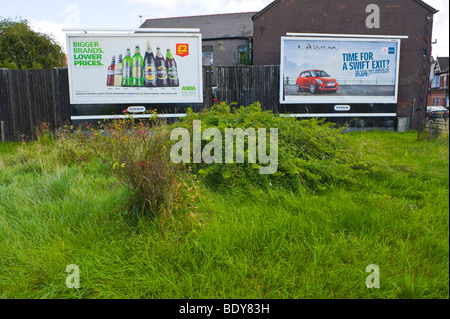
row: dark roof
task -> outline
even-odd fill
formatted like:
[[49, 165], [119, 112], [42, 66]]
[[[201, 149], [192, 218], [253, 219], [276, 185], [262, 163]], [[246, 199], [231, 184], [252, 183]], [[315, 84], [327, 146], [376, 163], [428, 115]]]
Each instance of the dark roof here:
[[141, 26], [141, 28], [199, 28], [202, 34], [202, 39], [233, 38], [247, 38], [253, 36], [253, 25], [252, 16], [256, 14], [256, 12], [248, 12], [244, 13], [219, 14], [211, 15], [191, 16], [155, 19], [147, 19]]
[[449, 64], [449, 57], [437, 57], [437, 59], [440, 69], [441, 72], [448, 72]]
[[282, 0], [275, 0], [260, 11], [258, 12], [253, 16], [252, 15], [252, 20], [256, 19], [258, 17], [262, 14], [269, 10], [279, 2]]
[[[252, 17], [253, 20], [260, 16], [262, 14], [269, 10], [275, 5], [281, 1], [282, 0], [275, 0], [263, 9], [257, 13]], [[431, 13], [436, 14], [438, 11], [424, 2], [420, 0], [411, 0], [413, 1], [430, 11]]]
[[424, 2], [420, 0], [412, 0], [414, 1], [420, 5], [424, 7], [430, 11], [431, 13], [435, 14], [440, 10], [437, 10]]

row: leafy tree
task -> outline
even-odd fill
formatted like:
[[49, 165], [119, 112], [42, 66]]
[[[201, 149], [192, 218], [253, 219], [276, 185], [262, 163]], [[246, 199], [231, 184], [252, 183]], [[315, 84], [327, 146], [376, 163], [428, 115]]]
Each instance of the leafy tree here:
[[52, 39], [49, 35], [33, 31], [26, 20], [19, 19], [17, 22], [9, 18], [0, 20], [0, 68], [19, 69], [41, 69], [57, 67], [61, 67], [65, 65], [65, 54], [61, 46]]

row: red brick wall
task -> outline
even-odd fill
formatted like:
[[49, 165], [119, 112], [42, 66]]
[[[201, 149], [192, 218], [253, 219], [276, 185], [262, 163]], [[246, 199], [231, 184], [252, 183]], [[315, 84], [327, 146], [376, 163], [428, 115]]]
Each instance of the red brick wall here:
[[[413, 99], [416, 98], [415, 110], [421, 113], [416, 115], [414, 125], [417, 125], [425, 111], [427, 92], [427, 81], [429, 69], [429, 57], [424, 56], [431, 47], [431, 37], [433, 20], [426, 18], [432, 16], [431, 12], [424, 7], [411, 0], [399, 0], [395, 1], [379, 0], [375, 2], [371, 0], [355, 0], [351, 1], [327, 0], [321, 0], [312, 2], [301, 0], [282, 0], [271, 8], [254, 19], [254, 65], [275, 65], [280, 64], [280, 50], [281, 42], [280, 38], [288, 32], [301, 33], [317, 33], [383, 35], [404, 35], [409, 36], [409, 40], [402, 40], [401, 48], [398, 111], [398, 116], [411, 116]], [[365, 12], [368, 5], [374, 3], [380, 7], [381, 15], [381, 29], [367, 29], [365, 20], [369, 14]]]

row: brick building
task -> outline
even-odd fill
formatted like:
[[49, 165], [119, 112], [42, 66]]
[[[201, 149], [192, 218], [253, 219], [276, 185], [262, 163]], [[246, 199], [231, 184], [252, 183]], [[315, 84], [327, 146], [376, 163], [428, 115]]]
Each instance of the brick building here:
[[327, 0], [312, 2], [301, 0], [277, 0], [253, 16], [254, 27], [253, 34], [254, 65], [271, 65], [280, 63], [280, 38], [288, 33], [360, 34], [365, 35], [393, 35], [408, 36], [408, 40], [402, 40], [400, 60], [399, 89], [397, 112], [397, 117], [408, 117], [414, 122], [412, 127], [416, 128], [424, 115], [427, 102], [427, 92], [430, 63], [431, 40], [433, 23], [433, 15], [438, 11], [420, 0], [401, 0], [395, 1], [381, 0], [377, 1], [380, 11], [380, 28], [367, 29], [366, 22], [367, 16], [366, 7], [374, 2], [370, 0], [345, 1]]

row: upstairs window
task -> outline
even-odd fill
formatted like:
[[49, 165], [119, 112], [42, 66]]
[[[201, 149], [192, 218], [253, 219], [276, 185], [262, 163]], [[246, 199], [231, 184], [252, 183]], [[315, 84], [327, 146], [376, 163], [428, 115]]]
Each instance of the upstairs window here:
[[439, 88], [440, 84], [440, 77], [439, 75], [435, 75], [432, 83], [432, 88]]

